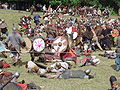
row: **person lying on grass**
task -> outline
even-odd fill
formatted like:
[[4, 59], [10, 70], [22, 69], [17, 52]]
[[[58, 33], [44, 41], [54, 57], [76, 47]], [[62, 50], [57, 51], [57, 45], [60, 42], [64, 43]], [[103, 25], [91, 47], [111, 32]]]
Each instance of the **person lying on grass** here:
[[88, 69], [84, 71], [82, 70], [70, 70], [70, 66], [69, 68], [70, 64], [69, 66], [66, 62], [57, 62], [49, 66], [45, 66], [40, 64], [35, 63], [31, 61], [29, 61], [26, 66], [26, 67], [29, 73], [30, 72], [34, 72], [38, 74], [39, 75], [41, 76], [39, 77], [54, 78], [62, 78], [66, 79], [71, 78], [78, 78], [85, 79], [83, 78], [89, 79], [94, 78], [94, 75], [90, 75], [91, 71], [91, 69]]
[[91, 71], [91, 69], [88, 69], [84, 71], [82, 70], [72, 70], [68, 69], [63, 72], [52, 73], [46, 74], [48, 73], [44, 74], [41, 74], [40, 77], [51, 78], [61, 78], [65, 79], [74, 78], [86, 79], [90, 79], [94, 78], [94, 75], [90, 75]]
[[37, 72], [39, 74], [43, 73], [43, 70], [45, 72], [49, 72], [47, 73], [52, 72], [53, 73], [62, 72], [68, 69], [70, 69], [70, 64], [67, 63], [69, 62], [57, 62], [49, 66], [46, 66], [41, 64], [35, 63], [32, 61], [28, 61], [27, 65], [26, 63], [27, 72], [35, 72], [36, 73]]

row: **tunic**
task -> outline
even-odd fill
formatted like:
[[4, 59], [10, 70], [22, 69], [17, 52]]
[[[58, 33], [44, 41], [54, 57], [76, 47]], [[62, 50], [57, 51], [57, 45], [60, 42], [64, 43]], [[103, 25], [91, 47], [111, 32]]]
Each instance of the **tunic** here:
[[7, 44], [10, 40], [11, 43], [15, 48], [16, 49], [19, 51], [20, 51], [21, 46], [20, 46], [22, 42], [23, 44], [24, 40], [18, 33], [11, 33], [11, 35], [10, 33], [5, 41]]
[[79, 78], [84, 79], [86, 75], [84, 71], [80, 70], [66, 70], [66, 71], [62, 73], [60, 77], [65, 79], [72, 78]]

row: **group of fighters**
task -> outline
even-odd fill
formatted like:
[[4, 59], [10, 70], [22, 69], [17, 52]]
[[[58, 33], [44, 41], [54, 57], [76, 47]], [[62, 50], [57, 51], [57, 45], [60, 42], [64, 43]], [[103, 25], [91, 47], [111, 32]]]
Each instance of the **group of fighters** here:
[[[12, 33], [8, 34], [8, 31], [7, 26], [4, 20], [0, 19], [1, 39], [2, 40], [3, 33], [4, 34], [8, 37], [4, 40], [4, 44], [1, 42], [0, 52], [6, 57], [7, 57], [5, 53], [5, 52], [10, 50], [10, 56], [13, 60], [13, 65], [15, 66], [21, 62], [21, 48], [27, 49], [31, 56], [31, 61], [29, 61], [26, 65], [27, 70], [28, 68], [28, 72], [33, 72], [38, 73], [41, 77], [54, 78], [87, 78], [89, 79], [94, 78], [94, 75], [90, 75], [91, 70], [90, 69], [84, 70], [86, 71], [78, 70], [71, 70], [71, 66], [70, 62], [73, 61], [77, 66], [78, 64], [78, 58], [76, 58], [82, 55], [86, 57], [85, 60], [82, 60], [84, 64], [82, 65], [86, 65], [90, 64], [95, 65], [99, 64], [100, 60], [94, 61], [94, 57], [91, 54], [91, 52], [96, 51], [97, 48], [101, 50], [101, 51], [106, 50], [112, 50], [112, 48], [111, 47], [116, 45], [118, 46], [117, 51], [117, 57], [116, 61], [117, 69], [116, 67], [117, 72], [120, 68], [119, 47], [119, 40], [120, 22], [120, 18], [114, 19], [104, 19], [104, 14], [100, 14], [100, 9], [97, 9], [93, 7], [88, 7], [80, 8], [79, 12], [79, 17], [81, 18], [75, 18], [72, 13], [71, 11], [75, 11], [73, 10], [67, 9], [67, 7], [61, 8], [60, 5], [54, 11], [50, 5], [47, 10], [45, 6], [43, 8], [43, 14], [44, 12], [43, 18], [38, 14], [33, 14], [33, 18], [30, 16], [26, 16], [26, 15], [21, 18], [20, 19], [20, 23], [18, 23], [19, 28], [14, 27], [13, 25]], [[46, 63], [48, 61], [61, 61], [54, 64], [49, 66], [39, 64], [34, 61], [35, 57], [39, 57], [39, 61], [42, 62]], [[29, 44], [22, 38], [25, 37], [29, 38], [30, 42], [32, 42], [32, 46], [31, 47], [27, 46]], [[105, 9], [104, 12], [109, 18], [109, 13], [110, 13], [108, 9]], [[31, 22], [33, 19], [36, 26], [33, 29]], [[44, 21], [42, 24], [42, 18]], [[10, 44], [7, 42], [11, 42]], [[117, 44], [115, 43], [117, 40]], [[80, 13], [81, 10], [82, 13]], [[75, 13], [77, 12], [76, 10]]]

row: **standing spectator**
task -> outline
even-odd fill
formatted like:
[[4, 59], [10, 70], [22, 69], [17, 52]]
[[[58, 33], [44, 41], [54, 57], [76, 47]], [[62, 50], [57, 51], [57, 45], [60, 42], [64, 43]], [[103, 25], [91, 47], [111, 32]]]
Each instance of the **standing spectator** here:
[[101, 16], [102, 13], [100, 9], [98, 7], [97, 12], [98, 16]]
[[3, 34], [1, 35], [6, 34], [7, 37], [8, 34], [7, 23], [6, 25], [5, 20], [1, 19], [0, 20], [0, 33]]
[[37, 26], [40, 22], [39, 18], [41, 18], [39, 14], [35, 14], [33, 18], [34, 18], [34, 22]]
[[7, 9], [8, 9], [8, 5], [9, 6], [7, 2], [6, 1], [4, 8]]
[[120, 17], [120, 7], [118, 10], [118, 14]]
[[33, 13], [36, 9], [34, 5], [33, 4], [30, 8], [31, 15], [33, 15]]
[[45, 14], [47, 10], [46, 5], [44, 5], [42, 9], [43, 9], [43, 16]]
[[50, 4], [47, 11], [49, 12], [47, 13], [52, 13], [53, 9], [52, 8]]
[[3, 5], [2, 3], [2, 8], [4, 9], [8, 9], [8, 3], [4, 3]]
[[2, 9], [2, 4], [0, 0], [0, 9]]
[[37, 11], [41, 11], [42, 7], [42, 5], [41, 4], [37, 4], [36, 7], [36, 8]]

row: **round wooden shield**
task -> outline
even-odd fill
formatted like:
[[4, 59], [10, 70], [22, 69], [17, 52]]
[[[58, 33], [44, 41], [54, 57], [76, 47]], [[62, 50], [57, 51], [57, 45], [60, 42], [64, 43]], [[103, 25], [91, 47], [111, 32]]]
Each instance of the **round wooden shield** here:
[[68, 43], [66, 38], [62, 36], [57, 36], [59, 37], [56, 37], [52, 44], [53, 49], [52, 50], [53, 53], [58, 52], [60, 53], [65, 51], [67, 48]]
[[117, 29], [113, 29], [111, 33], [112, 36], [115, 37], [119, 36], [119, 31]]
[[32, 44], [30, 39], [26, 37], [27, 38], [23, 38], [26, 44], [26, 47], [22, 48], [21, 49], [21, 53], [26, 53], [30, 51], [32, 47]]
[[45, 46], [45, 43], [43, 39], [41, 38], [36, 38], [33, 42], [33, 48], [36, 52], [40, 52], [44, 50]]

